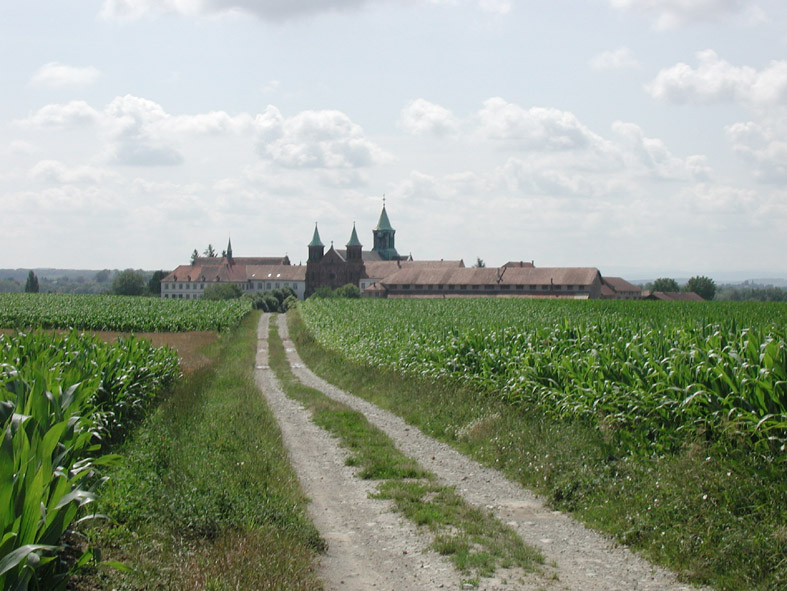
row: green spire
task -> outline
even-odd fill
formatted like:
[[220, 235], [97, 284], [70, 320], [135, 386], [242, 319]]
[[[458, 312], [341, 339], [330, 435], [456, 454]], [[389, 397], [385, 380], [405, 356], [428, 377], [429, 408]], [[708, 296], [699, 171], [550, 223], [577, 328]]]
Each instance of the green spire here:
[[354, 223], [352, 232], [351, 237], [349, 241], [346, 245], [346, 247], [360, 247], [362, 246], [358, 238], [356, 230], [355, 223]]
[[232, 259], [233, 255], [232, 254], [231, 237], [229, 240], [228, 238], [228, 246], [226, 251], [226, 255], [228, 259]]
[[321, 241], [317, 227], [317, 223], [315, 223], [315, 227], [314, 234], [312, 240], [309, 244], [308, 246], [311, 247], [324, 247], [324, 245]]
[[386, 211], [385, 204], [383, 204], [383, 208], [377, 225], [376, 230], [383, 230], [392, 231], [393, 229], [391, 225]]

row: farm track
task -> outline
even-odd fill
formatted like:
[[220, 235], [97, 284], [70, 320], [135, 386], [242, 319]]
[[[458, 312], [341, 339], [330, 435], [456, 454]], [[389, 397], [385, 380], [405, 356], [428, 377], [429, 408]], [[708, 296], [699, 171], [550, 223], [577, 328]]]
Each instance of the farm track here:
[[[546, 589], [578, 591], [687, 591], [696, 587], [679, 583], [673, 574], [654, 566], [606, 538], [545, 505], [540, 499], [494, 470], [486, 468], [443, 443], [430, 438], [395, 415], [357, 397], [348, 394], [315, 376], [302, 362], [289, 338], [285, 316], [278, 316], [278, 327], [293, 373], [304, 383], [366, 415], [367, 419], [393, 439], [397, 447], [475, 506], [487, 508], [517, 531], [526, 544], [536, 547], [544, 554], [548, 566], [535, 574], [500, 572], [495, 579], [482, 579], [478, 588], [486, 591]], [[425, 548], [430, 540], [391, 511], [389, 503], [367, 498], [376, 485], [353, 476], [354, 470], [343, 465], [346, 454], [329, 435], [310, 422], [308, 412], [282, 394], [267, 363], [267, 335], [269, 315], [262, 316], [258, 331], [257, 381], [278, 420], [294, 467], [311, 502], [310, 510], [314, 522], [330, 546], [320, 569], [328, 591], [335, 589], [460, 589], [462, 577], [446, 560]]]

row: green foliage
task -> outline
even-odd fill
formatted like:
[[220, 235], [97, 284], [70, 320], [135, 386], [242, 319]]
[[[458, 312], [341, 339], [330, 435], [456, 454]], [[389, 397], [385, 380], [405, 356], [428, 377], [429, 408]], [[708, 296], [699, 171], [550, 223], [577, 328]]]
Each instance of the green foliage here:
[[201, 297], [202, 299], [209, 300], [224, 300], [237, 299], [241, 297], [243, 293], [240, 287], [234, 283], [210, 283], [205, 289]]
[[336, 290], [336, 296], [340, 298], [357, 299], [361, 296], [359, 287], [356, 285], [348, 283], [341, 287]]
[[27, 278], [24, 290], [27, 293], [39, 293], [39, 284], [38, 279], [34, 272], [30, 270]]
[[[254, 309], [272, 313], [286, 312], [289, 307], [293, 299], [297, 302], [297, 298], [293, 288], [288, 287], [261, 292], [246, 293], [243, 297], [251, 302]], [[290, 304], [287, 304], [288, 300]]]
[[657, 278], [653, 283], [652, 287], [652, 291], [669, 292], [680, 292], [680, 287], [677, 282], [677, 281], [671, 278]]
[[715, 301], [747, 301], [770, 302], [787, 302], [787, 289], [772, 286], [766, 287], [730, 286], [722, 286], [717, 289], [715, 297]]
[[332, 289], [328, 286], [322, 286], [316, 289], [311, 297], [319, 299], [341, 298], [350, 299], [355, 299], [360, 298], [360, 289], [355, 285], [349, 283], [336, 289]]
[[328, 286], [319, 286], [310, 297], [318, 299], [325, 299], [332, 298], [336, 297], [335, 291]]
[[149, 280], [147, 286], [148, 293], [157, 296], [161, 295], [161, 280], [169, 274], [163, 270], [159, 270], [155, 271]]
[[[325, 546], [306, 514], [306, 502], [282, 445], [280, 432], [253, 379], [258, 314], [251, 314], [235, 331], [222, 337], [206, 354], [216, 362], [183, 379], [119, 451], [124, 458], [106, 474], [109, 478], [98, 490], [97, 509], [113, 518], [85, 531], [106, 556], [120, 558], [135, 568], [130, 573], [102, 573], [103, 588], [148, 590], [179, 589], [318, 590], [320, 586], [312, 567], [315, 554]], [[95, 588], [89, 583], [80, 588]]]
[[704, 276], [695, 276], [690, 278], [685, 287], [684, 286], [684, 291], [689, 292], [693, 292], [699, 295], [706, 300], [713, 300], [717, 289], [715, 282], [711, 278]]
[[111, 275], [111, 272], [108, 268], [103, 270], [99, 271], [95, 274], [95, 281], [99, 283], [106, 283], [109, 279]]
[[[553, 507], [574, 512], [579, 518], [656, 561], [671, 567], [688, 581], [730, 591], [782, 591], [787, 581], [787, 538], [784, 527], [787, 522], [787, 464], [748, 452], [747, 444], [732, 450], [700, 438], [668, 454], [626, 455], [609, 430], [577, 420], [552, 420], [537, 410], [480, 392], [468, 382], [459, 385], [455, 379], [439, 379], [413, 371], [405, 375], [396, 370], [347, 359], [338, 349], [323, 349], [301, 323], [301, 309], [291, 318], [290, 333], [303, 360], [329, 382], [401, 415], [406, 421], [472, 455], [481, 462], [504, 471], [509, 478], [539, 492]], [[651, 320], [655, 326], [673, 323], [679, 316], [692, 317], [688, 312], [702, 310], [750, 324], [762, 323], [783, 326], [787, 310], [779, 306], [725, 306], [689, 303], [680, 310], [662, 310]], [[480, 320], [459, 304], [452, 319], [459, 329]], [[620, 307], [644, 321], [649, 305], [643, 309]], [[492, 313], [487, 318], [490, 330], [497, 330]], [[391, 310], [385, 310], [393, 323], [401, 321]]]
[[94, 467], [116, 461], [114, 456], [97, 457], [101, 442], [124, 433], [132, 421], [139, 419], [153, 397], [169, 386], [178, 374], [177, 356], [173, 350], [158, 349], [132, 338], [111, 346], [72, 331], [69, 335], [34, 334], [0, 335], [0, 427], [2, 434], [0, 445], [0, 523], [0, 589], [65, 588], [67, 569], [57, 554], [63, 550], [62, 538], [82, 508], [96, 498], [92, 490]]
[[286, 312], [298, 306], [298, 300], [296, 296], [290, 294], [282, 303], [282, 312]]
[[142, 272], [131, 269], [126, 269], [116, 275], [112, 282], [112, 293], [116, 295], [135, 296], [142, 295], [147, 293], [147, 283]]
[[699, 437], [737, 449], [742, 447], [770, 458], [784, 458], [787, 440], [787, 306], [731, 306], [684, 303], [666, 308], [657, 302], [535, 302], [528, 300], [432, 300], [364, 301], [350, 306], [340, 300], [316, 299], [302, 307], [307, 324], [322, 344], [340, 350], [351, 358], [413, 374], [461, 381], [514, 404], [538, 409], [546, 415], [560, 420], [579, 420], [601, 427], [627, 453], [658, 453], [673, 450]]
[[86, 330], [111, 330], [125, 332], [175, 332], [205, 330], [226, 330], [236, 326], [251, 309], [250, 303], [245, 300], [214, 301], [159, 298], [139, 298], [105, 295], [33, 294], [16, 293], [12, 294], [0, 294], [0, 327], [24, 329], [33, 328], [74, 328]]

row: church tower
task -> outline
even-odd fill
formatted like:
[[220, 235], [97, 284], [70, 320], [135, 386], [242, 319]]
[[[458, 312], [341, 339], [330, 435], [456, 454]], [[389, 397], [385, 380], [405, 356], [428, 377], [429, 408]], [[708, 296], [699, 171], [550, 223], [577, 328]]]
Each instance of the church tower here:
[[231, 242], [231, 238], [229, 239], [228, 240], [228, 244], [226, 252], [226, 256], [227, 262], [231, 265], [234, 263], [233, 258]]
[[324, 255], [324, 245], [321, 241], [316, 222], [315, 224], [315, 228], [312, 240], [308, 245], [308, 262], [318, 262]]
[[372, 251], [377, 252], [382, 260], [397, 260], [400, 258], [395, 247], [395, 231], [391, 225], [385, 207], [385, 203], [383, 203], [383, 208], [377, 226], [373, 231], [373, 237], [374, 243]]
[[362, 261], [362, 245], [359, 241], [354, 223], [351, 236], [349, 241], [346, 245], [346, 259], [348, 262], [355, 261]]

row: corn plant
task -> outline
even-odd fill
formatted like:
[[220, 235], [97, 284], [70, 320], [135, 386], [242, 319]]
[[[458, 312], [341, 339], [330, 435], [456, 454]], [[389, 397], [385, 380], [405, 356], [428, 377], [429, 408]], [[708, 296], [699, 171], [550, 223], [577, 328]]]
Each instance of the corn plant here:
[[[94, 467], [114, 462], [116, 456], [100, 455], [100, 441], [123, 432], [127, 422], [138, 418], [151, 399], [177, 376], [177, 357], [172, 350], [155, 348], [132, 338], [113, 346], [102, 343], [94, 338], [73, 332], [62, 336], [42, 334], [0, 335], [0, 473], [0, 589], [59, 589], [65, 586], [69, 569], [61, 563], [60, 552], [63, 548], [63, 537], [77, 516], [93, 499]], [[74, 565], [79, 567], [88, 555]]]
[[349, 302], [325, 299], [306, 302], [302, 309], [306, 323], [321, 343], [356, 360], [420, 376], [461, 381], [487, 395], [498, 396], [512, 404], [533, 409], [560, 420], [578, 420], [596, 424], [625, 447], [650, 453], [664, 453], [697, 438], [750, 449], [771, 458], [785, 458], [787, 437], [787, 306], [781, 304], [620, 302], [565, 302], [518, 300], [413, 300]]

